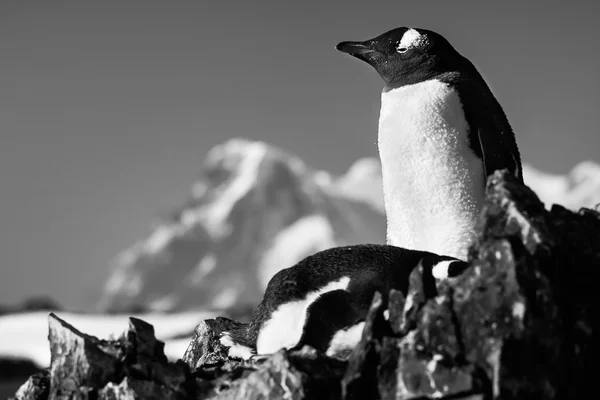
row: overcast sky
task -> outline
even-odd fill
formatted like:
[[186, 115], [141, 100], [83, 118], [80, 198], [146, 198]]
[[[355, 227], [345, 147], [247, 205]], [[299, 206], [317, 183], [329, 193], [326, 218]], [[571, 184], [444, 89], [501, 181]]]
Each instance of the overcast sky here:
[[313, 166], [341, 174], [359, 157], [376, 155], [376, 130], [382, 81], [366, 64], [333, 50], [338, 41], [367, 39], [398, 26], [424, 27], [443, 34], [478, 67], [501, 102], [515, 130], [524, 161], [547, 171], [564, 173], [582, 159], [600, 160], [600, 108], [598, 7], [594, 2], [506, 1], [295, 1], [169, 1], [95, 0], [52, 1], [0, 0], [0, 303], [16, 303], [26, 296], [49, 294], [68, 307], [84, 307], [96, 300], [116, 254], [147, 233], [155, 216], [184, 200], [205, 154], [213, 146], [235, 136], [264, 140], [296, 153]]

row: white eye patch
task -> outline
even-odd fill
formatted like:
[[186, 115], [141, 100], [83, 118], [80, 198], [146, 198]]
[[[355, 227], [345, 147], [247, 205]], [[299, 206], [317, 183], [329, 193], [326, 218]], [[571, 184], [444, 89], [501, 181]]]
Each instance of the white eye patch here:
[[416, 47], [420, 47], [426, 45], [428, 41], [426, 36], [421, 34], [416, 30], [411, 28], [406, 31], [402, 37], [402, 38], [398, 43], [396, 47], [397, 52], [402, 53], [406, 51], [410, 48]]

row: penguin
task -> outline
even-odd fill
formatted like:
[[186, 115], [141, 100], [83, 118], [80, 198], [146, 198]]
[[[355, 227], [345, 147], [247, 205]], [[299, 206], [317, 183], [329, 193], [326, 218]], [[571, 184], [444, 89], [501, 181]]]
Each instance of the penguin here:
[[263, 299], [255, 310], [250, 323], [246, 324], [218, 317], [215, 325], [220, 325], [220, 343], [228, 348], [229, 357], [247, 359], [256, 355], [270, 354], [283, 348], [294, 349], [309, 345], [330, 356], [344, 359], [360, 340], [365, 318], [375, 292], [380, 292], [385, 305], [391, 289], [399, 290], [406, 295], [411, 271], [420, 265], [430, 279], [429, 292], [434, 297], [437, 282], [458, 276], [468, 267], [467, 263], [456, 258], [381, 244], [365, 244], [351, 246], [337, 247], [315, 253], [291, 267], [281, 270], [272, 277], [267, 286]]
[[401, 27], [389, 31], [369, 40], [340, 42], [335, 48], [367, 63], [377, 71], [385, 83], [381, 96], [381, 105], [378, 128], [378, 149], [382, 167], [384, 200], [387, 220], [387, 244], [446, 255], [465, 260], [475, 234], [474, 228], [483, 205], [487, 178], [497, 169], [506, 169], [523, 182], [521, 159], [515, 136], [503, 109], [474, 65], [459, 53], [443, 36], [430, 30]]

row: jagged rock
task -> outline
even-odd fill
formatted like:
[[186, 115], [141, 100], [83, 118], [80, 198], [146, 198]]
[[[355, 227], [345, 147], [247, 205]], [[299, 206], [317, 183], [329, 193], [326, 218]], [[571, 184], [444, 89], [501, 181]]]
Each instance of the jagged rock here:
[[[512, 399], [532, 398], [545, 399], [581, 398], [593, 387], [594, 361], [592, 347], [596, 340], [593, 336], [597, 312], [594, 308], [600, 299], [591, 276], [600, 266], [600, 214], [584, 208], [577, 214], [555, 205], [548, 213], [535, 194], [505, 173], [498, 172], [489, 180], [487, 203], [479, 229], [479, 237], [470, 254], [470, 266], [460, 277], [446, 281], [432, 291], [431, 279], [419, 269], [412, 272], [401, 324], [395, 323], [394, 335], [382, 337], [375, 324], [366, 324], [363, 339], [352, 356], [344, 382], [344, 398], [400, 399], [423, 398], [463, 398], [474, 397]], [[363, 382], [353, 389], [348, 383]], [[357, 369], [353, 357], [361, 360]], [[377, 370], [377, 390], [373, 387]], [[378, 305], [370, 311], [380, 313]], [[400, 314], [397, 309], [389, 315]]]
[[139, 319], [131, 317], [129, 324], [129, 329], [126, 334], [125, 346], [127, 355], [124, 363], [126, 376], [131, 377], [126, 381], [122, 381], [118, 389], [138, 392], [138, 390], [145, 391], [152, 387], [160, 388], [161, 398], [185, 398], [190, 390], [192, 384], [189, 375], [189, 369], [183, 362], [169, 363], [164, 352], [164, 343], [155, 339], [153, 326]]
[[[490, 215], [482, 221], [481, 241], [490, 242], [501, 233], [504, 224], [504, 237], [510, 244], [514, 253], [514, 268], [520, 292], [524, 299], [523, 307], [513, 308], [512, 313], [520, 316], [523, 324], [518, 333], [504, 340], [496, 365], [497, 374], [494, 381], [494, 392], [503, 398], [575, 398], [586, 397], [586, 393], [594, 387], [592, 373], [594, 366], [592, 347], [598, 339], [596, 324], [598, 313], [596, 306], [600, 298], [600, 294], [592, 277], [600, 267], [600, 214], [591, 210], [583, 209], [575, 213], [555, 204], [548, 213], [533, 193], [504, 174], [496, 173], [488, 185], [488, 204], [501, 209], [501, 213]], [[495, 263], [501, 265], [506, 262], [505, 258]]]
[[388, 302], [389, 322], [392, 330], [394, 334], [398, 335], [402, 332], [405, 325], [404, 312], [405, 305], [406, 299], [404, 295], [400, 290], [392, 289], [389, 294]]
[[169, 388], [152, 381], [133, 380], [125, 377], [119, 384], [114, 383], [110, 383], [100, 390], [98, 398], [100, 400], [136, 400], [140, 399], [149, 400], [162, 400], [179, 398], [173, 396], [173, 391]]
[[153, 399], [186, 399], [193, 395], [195, 387], [193, 379], [186, 364], [180, 361], [176, 363], [168, 362], [164, 352], [164, 343], [155, 339], [153, 327], [140, 319], [130, 318], [128, 331], [118, 340], [102, 340], [82, 333], [52, 313], [49, 316], [49, 337], [51, 352], [51, 365], [48, 371], [32, 376], [27, 383], [20, 388], [16, 395], [16, 399], [131, 399], [136, 398]]
[[224, 318], [208, 320], [198, 326], [182, 362], [167, 363], [161, 342], [156, 340], [152, 326], [132, 317], [128, 334], [116, 341], [103, 341], [81, 333], [54, 315], [49, 316], [52, 363], [49, 373], [31, 378], [17, 393], [17, 399], [73, 398], [124, 399], [144, 398], [153, 399], [418, 399], [435, 398], [470, 399], [586, 399], [595, 386], [597, 327], [600, 292], [593, 277], [600, 267], [600, 213], [588, 208], [575, 213], [557, 205], [548, 211], [532, 191], [504, 172], [497, 172], [488, 180], [486, 205], [478, 227], [478, 236], [469, 254], [469, 267], [458, 277], [437, 282], [428, 270], [418, 267], [410, 274], [407, 295], [392, 290], [387, 305], [377, 292], [366, 318], [362, 338], [347, 362], [329, 358], [308, 347], [252, 358], [247, 361], [227, 359], [227, 349], [219, 343], [219, 334], [238, 322]]
[[44, 400], [48, 398], [50, 386], [49, 371], [46, 369], [31, 376], [18, 390], [14, 396], [9, 400]]
[[228, 327], [240, 323], [220, 316], [219, 318], [206, 320], [196, 326], [193, 337], [182, 359], [192, 370], [205, 365], [209, 365], [222, 364], [228, 361], [228, 347], [223, 346], [219, 341], [220, 333], [228, 330]]
[[359, 399], [374, 398], [376, 391], [377, 384], [376, 367], [379, 362], [381, 349], [382, 327], [386, 325], [383, 313], [384, 309], [382, 298], [380, 293], [376, 292], [366, 317], [361, 340], [356, 348], [351, 354], [348, 360], [348, 367], [342, 381], [342, 391], [344, 399]]
[[88, 398], [88, 393], [95, 387], [102, 387], [108, 383], [116, 381], [121, 373], [119, 365], [124, 356], [120, 343], [104, 341], [82, 333], [66, 322], [51, 313], [49, 317], [49, 337], [51, 352], [50, 381], [50, 399]]
[[306, 346], [299, 350], [292, 352], [281, 350], [270, 357], [254, 371], [250, 373], [243, 379], [237, 380], [229, 389], [207, 398], [212, 400], [267, 399], [340, 399], [340, 390], [339, 381], [344, 373], [345, 363], [341, 361], [319, 354], [312, 348]]

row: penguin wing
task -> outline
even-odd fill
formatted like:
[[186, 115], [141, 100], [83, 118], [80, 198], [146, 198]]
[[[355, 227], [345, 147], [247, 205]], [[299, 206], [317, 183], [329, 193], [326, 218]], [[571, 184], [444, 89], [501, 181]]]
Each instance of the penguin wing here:
[[520, 157], [515, 145], [511, 146], [510, 140], [507, 136], [515, 136], [507, 122], [506, 123], [493, 112], [488, 118], [494, 123], [490, 124], [486, 123], [477, 124], [476, 128], [477, 134], [477, 139], [480, 148], [484, 169], [485, 176], [488, 177], [494, 173], [494, 171], [501, 169], [506, 169], [515, 176], [522, 182], [523, 181]]
[[514, 133], [503, 110], [483, 80], [481, 82], [473, 81], [463, 81], [458, 83], [458, 89], [466, 119], [470, 129], [469, 134], [470, 148], [482, 159], [486, 179], [497, 170], [506, 169], [517, 177], [519, 181], [523, 182], [521, 160]]

